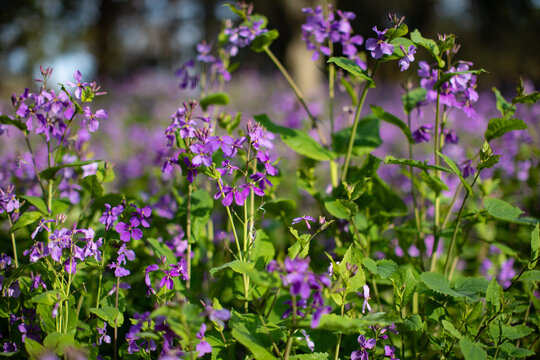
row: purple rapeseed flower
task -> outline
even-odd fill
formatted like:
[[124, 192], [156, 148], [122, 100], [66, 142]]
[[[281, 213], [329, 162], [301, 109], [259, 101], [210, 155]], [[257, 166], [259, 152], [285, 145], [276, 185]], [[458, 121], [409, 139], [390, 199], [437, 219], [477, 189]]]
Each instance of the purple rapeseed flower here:
[[366, 49], [370, 51], [373, 58], [378, 59], [385, 55], [392, 55], [394, 50], [394, 46], [386, 42], [385, 41], [385, 34], [388, 29], [382, 30], [384, 31], [379, 31], [376, 25], [371, 29], [377, 33], [377, 39], [373, 38], [369, 38], [366, 42]]

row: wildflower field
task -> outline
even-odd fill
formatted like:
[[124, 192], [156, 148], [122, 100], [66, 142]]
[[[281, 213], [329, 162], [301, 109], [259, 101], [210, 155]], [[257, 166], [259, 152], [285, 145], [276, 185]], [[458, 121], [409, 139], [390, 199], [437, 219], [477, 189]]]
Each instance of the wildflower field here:
[[[0, 99], [0, 312], [1, 356], [19, 359], [411, 359], [502, 359], [535, 358], [539, 349], [540, 161], [540, 94], [529, 81], [515, 78], [515, 92], [477, 91], [477, 84], [491, 75], [482, 66], [461, 58], [457, 38], [451, 33], [428, 39], [403, 18], [390, 14], [386, 24], [374, 24], [370, 34], [357, 34], [350, 24], [356, 14], [329, 7], [303, 8], [302, 39], [326, 80], [316, 97], [306, 97], [271, 48], [280, 41], [279, 33], [250, 5], [229, 5], [239, 20], [225, 22], [219, 37], [197, 44], [197, 56], [165, 79], [142, 74], [130, 83], [104, 88], [78, 71], [60, 84], [51, 83], [52, 68], [42, 66], [40, 79], [25, 89], [13, 89], [12, 99]], [[244, 71], [237, 54], [252, 51], [272, 62], [274, 68], [256, 73]], [[405, 81], [379, 82], [377, 72], [392, 67], [407, 75]]]

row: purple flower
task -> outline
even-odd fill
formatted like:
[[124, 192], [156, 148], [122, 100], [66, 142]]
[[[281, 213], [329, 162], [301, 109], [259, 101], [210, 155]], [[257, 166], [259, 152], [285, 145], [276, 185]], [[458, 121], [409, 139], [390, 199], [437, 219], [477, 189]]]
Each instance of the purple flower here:
[[152, 264], [147, 267], [145, 271], [145, 283], [147, 286], [147, 293], [148, 297], [151, 293], [155, 294], [155, 290], [153, 289], [151, 280], [149, 275], [151, 271], [152, 272], [157, 271], [159, 268], [157, 264]]
[[459, 140], [458, 136], [454, 130], [452, 129], [445, 129], [443, 130], [443, 134], [445, 137], [445, 142], [448, 143], [453, 144], [457, 144]]
[[369, 313], [371, 310], [371, 306], [370, 306], [368, 301], [371, 299], [370, 294], [370, 290], [368, 286], [369, 285], [363, 285], [363, 294], [359, 294], [360, 296], [364, 298], [363, 306], [362, 309], [362, 313], [365, 313], [365, 309], [367, 308]]
[[205, 315], [209, 317], [210, 320], [216, 323], [222, 328], [226, 325], [225, 324], [224, 322], [229, 320], [231, 316], [230, 310], [224, 309], [215, 310], [210, 304], [203, 303], [204, 305], [205, 311]]
[[119, 255], [117, 259], [118, 263], [124, 265], [127, 263], [126, 260], [133, 261], [135, 258], [135, 252], [132, 250], [128, 249], [125, 243], [124, 242], [118, 251], [118, 255]]
[[121, 204], [113, 208], [112, 209], [110, 204], [105, 204], [106, 210], [102, 215], [99, 220], [101, 224], [105, 225], [107, 231], [108, 230], [109, 230], [117, 219], [119, 215], [123, 212], [124, 208]]
[[132, 204], [130, 205], [136, 209], [136, 211], [131, 213], [131, 215], [139, 220], [141, 225], [146, 228], [150, 227], [150, 225], [146, 220], [145, 218], [149, 218], [151, 216], [152, 210], [150, 206], [146, 206], [143, 208], [138, 208]]
[[474, 175], [475, 171], [474, 167], [472, 166], [472, 162], [469, 158], [468, 160], [463, 161], [460, 165], [463, 176], [465, 178], [471, 175]]
[[101, 345], [104, 340], [106, 344], [107, 343], [110, 344], [111, 342], [111, 338], [108, 334], [107, 336], [107, 332], [106, 327], [107, 329], [107, 324], [105, 321], [102, 329], [98, 325], [96, 328], [98, 332], [99, 336], [100, 335], [98, 339], [98, 345]]
[[313, 352], [315, 348], [315, 344], [310, 338], [306, 331], [302, 329], [301, 332], [304, 337], [305, 340], [309, 349]]
[[110, 263], [108, 267], [112, 269], [115, 269], [115, 277], [124, 277], [130, 275], [130, 271], [120, 266], [120, 263]]
[[395, 347], [393, 346], [385, 345], [384, 349], [385, 353], [384, 356], [386, 357], [390, 357], [391, 360], [398, 360], [395, 356]]
[[210, 353], [212, 352], [212, 348], [210, 344], [206, 341], [205, 342], [204, 337], [206, 329], [206, 324], [202, 323], [199, 331], [196, 335], [197, 338], [201, 340], [197, 346], [196, 345], [196, 350], [198, 353], [198, 357], [200, 357], [204, 356], [204, 354]]
[[296, 224], [302, 221], [302, 220], [305, 221], [306, 225], [308, 229], [311, 229], [311, 224], [310, 226], [309, 222], [316, 222], [316, 221], [313, 217], [309, 216], [305, 216], [301, 217], [298, 217], [293, 219], [292, 225]]
[[51, 229], [44, 224], [54, 222], [52, 219], [48, 220], [41, 219], [38, 224], [38, 225], [34, 231], [31, 235], [31, 238], [34, 239], [38, 233], [44, 229], [48, 232], [51, 232]]
[[366, 349], [372, 349], [375, 347], [376, 343], [376, 339], [367, 339], [363, 336], [365, 335], [360, 335], [357, 340], [361, 348], [361, 349], [357, 350], [352, 353], [351, 354], [351, 360], [367, 360], [369, 359], [369, 355]]
[[408, 51], [407, 52], [403, 46], [404, 45], [400, 45], [400, 49], [402, 50], [404, 54], [403, 58], [399, 60], [399, 66], [401, 67], [400, 71], [404, 71], [408, 69], [410, 65], [410, 63], [414, 61], [414, 55], [416, 52], [416, 48], [414, 45], [410, 45], [408, 49]]
[[257, 153], [257, 157], [258, 161], [264, 164], [266, 172], [271, 175], [275, 177], [278, 173], [278, 170], [273, 167], [271, 163], [271, 160], [268, 154], [268, 150], [264, 151], [266, 152], [258, 151]]
[[141, 230], [136, 227], [139, 226], [140, 222], [137, 218], [131, 218], [129, 225], [123, 222], [117, 223], [115, 229], [120, 235], [120, 239], [125, 242], [129, 242], [131, 238], [138, 240], [142, 239], [143, 234]]
[[415, 142], [416, 143], [425, 142], [429, 142], [429, 141], [431, 137], [430, 133], [433, 126], [432, 124], [425, 124], [421, 126], [411, 134]]
[[243, 206], [245, 201], [249, 195], [249, 187], [231, 187], [226, 185], [214, 195], [214, 199], [218, 199], [219, 197], [223, 197], [222, 202], [223, 206], [227, 207], [231, 205], [233, 201], [233, 199], [238, 206]]
[[86, 125], [87, 120], [88, 122], [88, 130], [91, 132], [96, 132], [99, 127], [99, 120], [97, 119], [101, 119], [105, 120], [108, 118], [108, 114], [105, 110], [101, 109], [96, 112], [95, 114], [91, 112], [90, 108], [87, 105], [84, 109], [84, 113], [85, 119], [82, 125]]
[[369, 38], [366, 42], [366, 49], [370, 51], [373, 58], [378, 59], [385, 55], [392, 55], [394, 50], [394, 46], [384, 41], [386, 36], [384, 36], [388, 29], [382, 31], [378, 31], [377, 26], [374, 26], [373, 29], [377, 34], [377, 39], [373, 38]]
[[80, 99], [83, 91], [86, 89], [84, 88], [90, 84], [82, 82], [82, 75], [79, 70], [76, 70], [73, 76], [76, 82], [67, 81], [66, 84], [72, 87], [72, 88], [76, 88], [74, 93], [76, 98]]

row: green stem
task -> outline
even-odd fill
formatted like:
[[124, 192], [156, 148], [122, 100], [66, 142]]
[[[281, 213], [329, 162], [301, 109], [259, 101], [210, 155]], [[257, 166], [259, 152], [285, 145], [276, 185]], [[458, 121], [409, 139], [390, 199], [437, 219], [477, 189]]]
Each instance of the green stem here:
[[[14, 233], [10, 231], [11, 238], [12, 242], [13, 253], [14, 257], [15, 268], [18, 268], [18, 259], [16, 242]], [[11, 231], [11, 229], [13, 225], [10, 214], [7, 214], [7, 215], [9, 222], [10, 229]]]
[[[337, 342], [335, 352], [334, 360], [338, 360], [339, 359], [339, 355], [340, 347], [342, 339], [342, 333], [339, 333]], [[344, 305], [345, 307], [344, 300], [346, 300], [342, 298], [341, 313], [342, 318], [344, 315]], [[344, 297], [343, 294], [342, 297]]]
[[[430, 271], [433, 272], [436, 267], [437, 257], [437, 253], [438, 245], [440, 240], [439, 233], [440, 201], [439, 193], [435, 193], [435, 209], [433, 229], [433, 233], [434, 239], [432, 252], [431, 257]], [[435, 127], [434, 150], [434, 158], [435, 164], [437, 167], [440, 163], [440, 158], [438, 154], [440, 150], [439, 130], [440, 104], [440, 89], [438, 89], [437, 92], [436, 108], [435, 117]], [[435, 170], [435, 175], [438, 179], [440, 175], [438, 170]], [[437, 79], [441, 78], [440, 77], [440, 71], [438, 71]]]
[[[116, 360], [118, 356], [118, 343], [117, 345], [118, 337], [118, 328], [117, 319], [115, 319], [114, 336], [114, 353], [113, 351], [114, 360]], [[119, 293], [120, 279], [121, 278], [117, 277], [116, 287], [115, 306], [116, 310], [118, 310]]]
[[306, 112], [311, 121], [312, 128], [315, 128], [322, 142], [326, 147], [327, 143], [319, 128], [317, 124], [317, 120], [310, 111], [298, 87], [292, 78], [284, 67], [279, 60], [268, 47], [264, 47], [265, 52], [280, 71], [283, 75], [299, 101]]
[[187, 266], [187, 273], [186, 290], [190, 291], [191, 271], [191, 255], [192, 251], [191, 244], [191, 213], [191, 205], [192, 189], [192, 185], [190, 182], [188, 186], [187, 210], [186, 211], [186, 235], [188, 243], [187, 252], [187, 260], [186, 258]]
[[[357, 128], [359, 122], [360, 116], [367, 93], [370, 86], [370, 83], [366, 81], [356, 108], [355, 113], [351, 134], [348, 145], [348, 148], [343, 169], [341, 180], [342, 182], [345, 181], [349, 166]], [[378, 59], [375, 63], [371, 76], [372, 77], [376, 70], [380, 61]]]
[[296, 305], [296, 295], [292, 295], [292, 316], [291, 329], [290, 329], [286, 345], [285, 352], [283, 358], [284, 360], [288, 360], [289, 359], [289, 355], [292, 347], [293, 337], [294, 330], [293, 329], [296, 324], [296, 314], [297, 310]]
[[[444, 271], [445, 275], [448, 271], [448, 267], [450, 264], [449, 260], [454, 247], [457, 236], [457, 234], [461, 220], [464, 207], [467, 200], [469, 196], [469, 192], [467, 191], [465, 195], [459, 210], [458, 215], [451, 240], [449, 249], [448, 250], [445, 262]], [[479, 176], [480, 172], [481, 171], [478, 171], [471, 185], [471, 187], [474, 185]]]

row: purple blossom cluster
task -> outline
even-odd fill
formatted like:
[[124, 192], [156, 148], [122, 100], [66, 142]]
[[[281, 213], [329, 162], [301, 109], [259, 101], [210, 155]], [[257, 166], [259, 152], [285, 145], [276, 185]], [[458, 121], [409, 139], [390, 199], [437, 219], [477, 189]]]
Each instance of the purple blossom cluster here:
[[163, 256], [160, 261], [163, 265], [162, 270], [158, 264], [153, 264], [146, 267], [145, 272], [145, 283], [147, 287], [147, 296], [158, 293], [154, 288], [150, 274], [159, 270], [163, 275], [159, 283], [159, 288], [165, 288], [169, 290], [174, 290], [174, 282], [173, 278], [179, 277], [183, 280], [188, 280], [189, 276], [187, 267], [187, 263], [184, 257], [181, 257], [177, 264], [168, 264], [165, 258]]
[[239, 49], [250, 46], [255, 38], [260, 35], [269, 32], [265, 27], [265, 20], [262, 18], [255, 18], [252, 16], [253, 6], [244, 7], [245, 19], [241, 24], [235, 27], [232, 21], [228, 20], [225, 23], [225, 28], [223, 32], [227, 37], [227, 41], [224, 47], [225, 51], [232, 57], [237, 55]]
[[[472, 105], [478, 101], [479, 97], [476, 91], [476, 82], [477, 76], [471, 73], [467, 73], [473, 64], [472, 62], [463, 61], [459, 61], [456, 66], [453, 66], [444, 73], [458, 73], [451, 77], [449, 81], [445, 82], [441, 85], [440, 98], [440, 103], [450, 109], [454, 108], [461, 109], [470, 118], [476, 118], [476, 112]], [[419, 67], [418, 74], [421, 79], [420, 86], [427, 90], [426, 99], [426, 103], [434, 103], [437, 99], [437, 91], [434, 87], [437, 81], [437, 69], [433, 68], [425, 61], [419, 61]], [[458, 72], [467, 72], [459, 74]]]
[[14, 192], [14, 186], [8, 186], [6, 190], [0, 189], [0, 214], [5, 213], [3, 212], [11, 213], [19, 209], [20, 205], [19, 201]]
[[[282, 318], [286, 318], [292, 315], [304, 318], [308, 313], [312, 313], [311, 327], [316, 328], [320, 322], [321, 316], [331, 312], [331, 306], [324, 306], [323, 289], [331, 287], [331, 282], [330, 278], [327, 274], [317, 275], [309, 270], [309, 258], [304, 259], [296, 258], [291, 260], [288, 256], [284, 261], [283, 265], [278, 264], [275, 260], [271, 260], [267, 267], [268, 272], [279, 272], [283, 287], [287, 288], [293, 299], [285, 302], [290, 308], [283, 313]], [[296, 314], [292, 314], [293, 308], [296, 308]]]
[[[387, 39], [386, 33], [389, 29], [385, 29], [380, 32], [375, 25], [372, 30], [377, 34], [377, 38], [369, 38], [366, 42], [366, 49], [371, 52], [372, 57], [376, 59], [380, 59], [385, 55], [392, 55], [394, 51], [394, 46], [390, 44], [386, 41]], [[408, 49], [409, 54], [404, 51], [406, 55], [405, 59], [403, 64], [399, 63], [402, 67], [402, 71], [408, 68], [408, 63], [410, 62], [411, 48]], [[415, 53], [413, 51], [412, 55]], [[411, 59], [414, 60], [414, 57]]]
[[[69, 128], [67, 125], [75, 117], [78, 104], [74, 104], [68, 92], [64, 90], [58, 94], [53, 90], [42, 86], [39, 92], [30, 92], [27, 87], [21, 95], [12, 95], [12, 103], [16, 110], [17, 119], [24, 123], [29, 132], [37, 134], [43, 134], [48, 143], [53, 136], [59, 141], [69, 133]], [[67, 82], [65, 83], [75, 89], [73, 94], [84, 103], [91, 101], [94, 96], [103, 94], [95, 83], [82, 82], [82, 74], [77, 70], [74, 74], [74, 78], [75, 82]], [[99, 121], [107, 119], [108, 115], [105, 110], [101, 109], [93, 113], [89, 106], [85, 106], [83, 112], [83, 120], [81, 128], [86, 129], [91, 132], [95, 132], [99, 126]], [[53, 71], [48, 71], [42, 71], [44, 78], [43, 82], [45, 86], [47, 79]]]
[[325, 14], [321, 6], [317, 6], [315, 9], [307, 8], [301, 10], [308, 15], [306, 21], [302, 26], [302, 40], [306, 42], [307, 49], [313, 51], [312, 60], [317, 60], [321, 54], [327, 56], [332, 56], [334, 46], [340, 44], [344, 55], [353, 60], [361, 67], [365, 70], [366, 64], [359, 58], [357, 47], [363, 44], [364, 40], [361, 35], [353, 35], [353, 30], [350, 21], [355, 19], [356, 15], [352, 12], [346, 12], [338, 10], [334, 13], [333, 8], [330, 4]]

